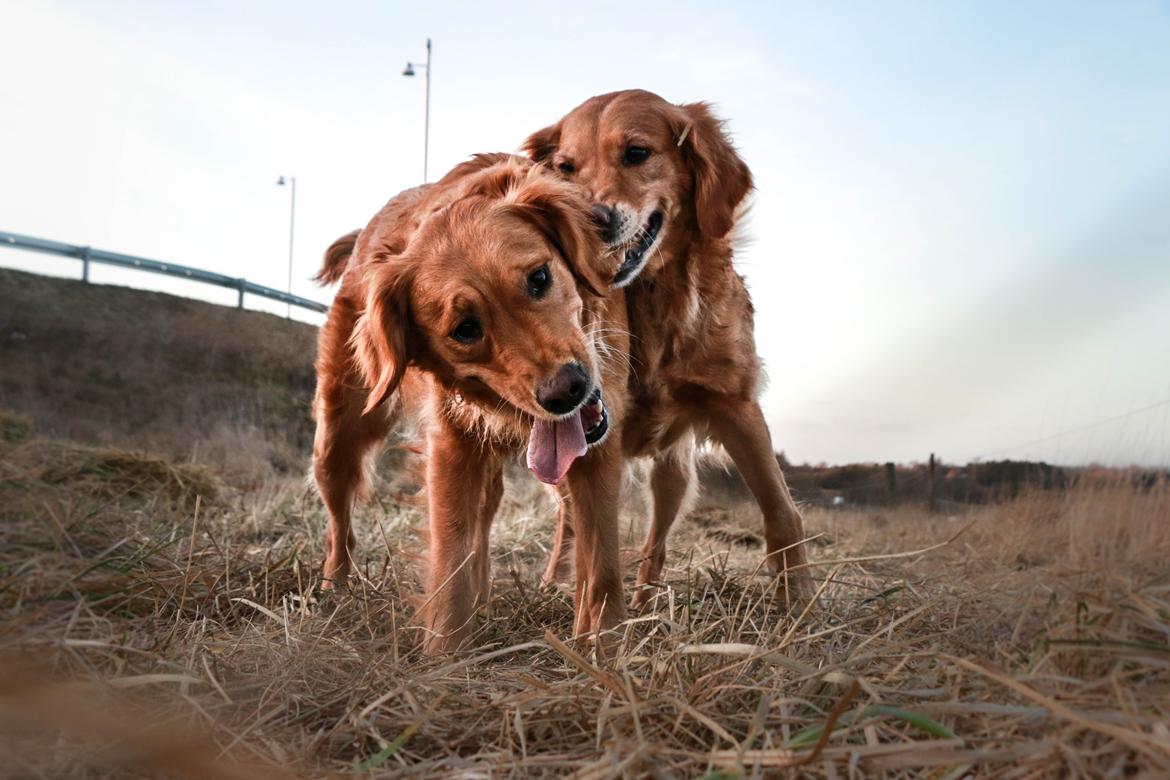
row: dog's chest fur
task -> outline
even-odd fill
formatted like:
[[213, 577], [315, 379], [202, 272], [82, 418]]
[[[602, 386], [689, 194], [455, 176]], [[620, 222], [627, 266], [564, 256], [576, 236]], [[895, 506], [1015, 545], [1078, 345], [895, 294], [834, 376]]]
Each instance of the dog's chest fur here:
[[751, 300], [743, 280], [733, 269], [730, 246], [724, 241], [694, 242], [689, 253], [672, 258], [665, 266], [636, 280], [627, 290], [631, 340], [630, 413], [622, 440], [628, 456], [654, 454], [668, 448], [691, 427], [703, 428], [703, 420], [713, 405], [756, 397], [760, 367], [755, 348]]

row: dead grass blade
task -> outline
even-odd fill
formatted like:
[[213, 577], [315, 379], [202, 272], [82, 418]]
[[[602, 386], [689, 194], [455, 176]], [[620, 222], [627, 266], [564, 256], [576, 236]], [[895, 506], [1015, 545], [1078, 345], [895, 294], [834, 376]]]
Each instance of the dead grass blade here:
[[1025, 698], [1043, 706], [1054, 714], [1080, 727], [1103, 734], [1140, 752], [1155, 757], [1170, 757], [1170, 742], [1165, 742], [1135, 730], [1131, 730], [1089, 719], [1073, 709], [1003, 673], [965, 659], [949, 655], [941, 655], [943, 659], [955, 665], [984, 676], [1014, 691]]

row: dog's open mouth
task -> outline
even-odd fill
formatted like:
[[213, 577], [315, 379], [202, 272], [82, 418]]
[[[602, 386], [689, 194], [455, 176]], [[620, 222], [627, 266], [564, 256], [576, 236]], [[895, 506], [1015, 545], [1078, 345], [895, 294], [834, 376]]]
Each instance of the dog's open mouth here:
[[612, 285], [620, 287], [637, 275], [647, 259], [647, 255], [657, 240], [663, 223], [663, 214], [659, 211], [654, 211], [636, 235], [636, 242], [625, 251], [622, 262], [613, 280]]
[[527, 463], [537, 478], [548, 484], [556, 484], [563, 480], [573, 462], [586, 453], [589, 447], [601, 441], [608, 430], [608, 417], [599, 388], [574, 412], [555, 421], [534, 419], [527, 452]]

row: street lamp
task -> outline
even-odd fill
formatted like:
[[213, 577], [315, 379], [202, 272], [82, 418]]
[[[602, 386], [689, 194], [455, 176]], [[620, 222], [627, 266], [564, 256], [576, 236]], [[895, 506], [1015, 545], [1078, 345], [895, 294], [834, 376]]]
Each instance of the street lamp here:
[[421, 68], [425, 70], [425, 107], [424, 130], [424, 184], [428, 179], [429, 131], [429, 98], [431, 71], [431, 40], [429, 37], [426, 41], [426, 59], [424, 63], [413, 63], [408, 61], [402, 73], [403, 76], [412, 77], [416, 74], [416, 68]]
[[[287, 291], [291, 299], [292, 294], [291, 288], [292, 283], [295, 216], [296, 176], [290, 176], [286, 181], [286, 177], [282, 175], [278, 179], [276, 183], [279, 186], [285, 186], [288, 182], [291, 191], [290, 206], [289, 248], [288, 269]], [[287, 318], [291, 318], [291, 300], [288, 303]]]

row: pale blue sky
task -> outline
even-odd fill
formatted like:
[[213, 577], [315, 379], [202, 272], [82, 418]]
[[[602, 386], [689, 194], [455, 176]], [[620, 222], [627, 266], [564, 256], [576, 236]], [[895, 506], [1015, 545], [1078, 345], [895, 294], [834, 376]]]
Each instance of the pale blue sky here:
[[[279, 173], [299, 177], [295, 292], [328, 301], [307, 279], [332, 238], [364, 223], [389, 196], [421, 178], [422, 82], [399, 76], [405, 59], [421, 60], [426, 36], [435, 39], [431, 171], [438, 174], [474, 151], [508, 150], [592, 94], [628, 87], [648, 88], [673, 101], [712, 100], [727, 120], [759, 183], [747, 247], [739, 255], [757, 304], [757, 340], [771, 379], [764, 401], [778, 447], [797, 460], [915, 460], [935, 451], [952, 460], [1012, 454], [1072, 462], [1170, 462], [1167, 405], [1062, 437], [1053, 435], [1170, 398], [1170, 5], [1148, 2], [591, 3], [587, 4], [42, 2], [0, 0], [5, 43], [0, 49], [0, 229], [183, 262], [283, 287], [287, 247], [287, 191], [273, 186]], [[97, 269], [94, 279], [159, 287], [230, 303], [233, 293]], [[0, 263], [73, 274], [77, 265], [4, 251]]]

